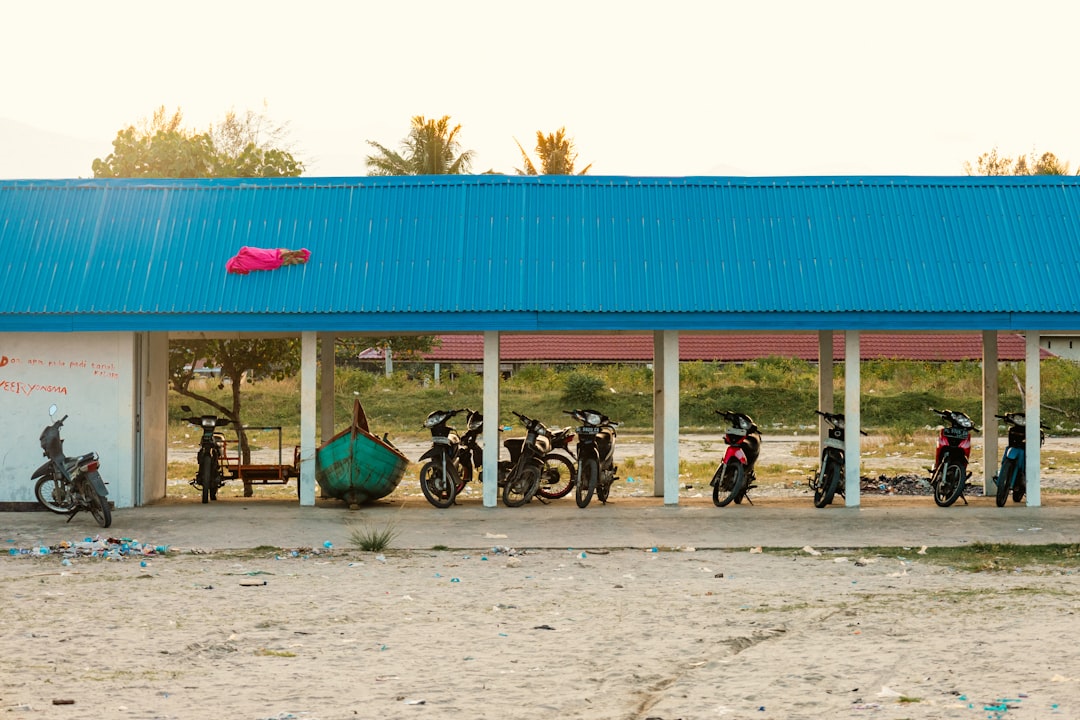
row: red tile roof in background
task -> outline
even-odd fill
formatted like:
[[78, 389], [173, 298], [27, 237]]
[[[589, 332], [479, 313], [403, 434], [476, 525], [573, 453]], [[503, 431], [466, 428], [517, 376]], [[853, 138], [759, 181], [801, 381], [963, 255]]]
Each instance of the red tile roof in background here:
[[[529, 335], [503, 334], [500, 338], [500, 358], [507, 362], [653, 362], [653, 340], [651, 335]], [[684, 361], [708, 361], [739, 362], [774, 356], [795, 357], [812, 362], [818, 361], [818, 340], [816, 334], [765, 335], [746, 334], [698, 335], [680, 334], [680, 359]], [[930, 361], [982, 360], [982, 334], [863, 334], [859, 337], [862, 360], [895, 359]], [[436, 362], [483, 362], [483, 337], [479, 335], [442, 335], [442, 345], [426, 357]], [[998, 352], [1000, 361], [1023, 361], [1025, 354], [1025, 339], [1016, 334], [998, 334]], [[833, 333], [833, 360], [844, 361], [844, 337], [842, 333]], [[1053, 357], [1052, 353], [1042, 349], [1041, 357]]]

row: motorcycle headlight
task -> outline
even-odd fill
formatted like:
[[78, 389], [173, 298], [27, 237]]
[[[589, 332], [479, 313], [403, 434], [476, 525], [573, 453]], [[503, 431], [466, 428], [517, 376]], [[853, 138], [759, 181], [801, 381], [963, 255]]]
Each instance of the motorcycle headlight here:
[[207, 428], [211, 428], [216, 426], [216, 418], [211, 416], [205, 416], [201, 418], [201, 423], [202, 427]]
[[603, 415], [590, 411], [583, 412], [583, 417], [586, 423], [591, 425], [598, 426], [602, 424], [603, 420]]
[[842, 430], [845, 429], [845, 420], [842, 418], [837, 418], [835, 421], [835, 425], [837, 428]]
[[1012, 417], [1013, 421], [1017, 426], [1024, 427], [1026, 426], [1026, 420], [1025, 416], [1021, 415], [1013, 415]]
[[425, 420], [423, 424], [424, 427], [429, 428], [433, 427], [438, 424], [441, 418], [434, 414], [430, 414]]
[[958, 426], [967, 429], [971, 429], [974, 425], [973, 421], [969, 418], [961, 415], [956, 418]]

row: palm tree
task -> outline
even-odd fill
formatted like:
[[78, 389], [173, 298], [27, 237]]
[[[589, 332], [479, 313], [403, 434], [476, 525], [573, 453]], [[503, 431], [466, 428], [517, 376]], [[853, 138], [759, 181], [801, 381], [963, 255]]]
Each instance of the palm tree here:
[[[545, 136], [541, 131], [537, 131], [537, 143], [535, 149], [541, 165], [541, 172], [538, 173], [535, 165], [519, 142], [515, 139], [524, 161], [525, 169], [515, 169], [519, 175], [570, 175], [574, 174], [574, 166], [577, 156], [573, 140], [567, 137], [564, 126], [554, 133], [550, 133]], [[577, 174], [584, 175], [590, 170], [591, 163]]]
[[411, 121], [411, 130], [401, 144], [401, 152], [395, 152], [376, 142], [368, 140], [368, 144], [377, 150], [377, 154], [366, 156], [370, 175], [386, 176], [405, 175], [468, 174], [474, 154], [472, 150], [460, 151], [457, 136], [461, 129], [460, 124], [451, 128], [449, 115], [436, 120], [429, 120], [421, 116], [414, 116]]

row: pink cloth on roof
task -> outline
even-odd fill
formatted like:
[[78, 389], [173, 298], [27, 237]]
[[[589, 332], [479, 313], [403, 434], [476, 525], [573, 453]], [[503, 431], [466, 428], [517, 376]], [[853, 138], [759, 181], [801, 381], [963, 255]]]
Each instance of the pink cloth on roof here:
[[[238, 254], [228, 260], [226, 266], [227, 272], [235, 274], [246, 274], [254, 270], [270, 270], [279, 268], [284, 264], [297, 264], [306, 263], [311, 253], [305, 249], [297, 251], [284, 251], [280, 248], [268, 249], [244, 246], [240, 250]], [[283, 264], [283, 252], [286, 256]]]

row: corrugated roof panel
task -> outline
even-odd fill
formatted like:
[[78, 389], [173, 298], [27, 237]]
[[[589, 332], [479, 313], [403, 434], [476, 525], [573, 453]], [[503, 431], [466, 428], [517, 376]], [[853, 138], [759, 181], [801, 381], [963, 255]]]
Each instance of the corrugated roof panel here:
[[[887, 316], [934, 314], [933, 325], [962, 325], [965, 312], [1011, 318], [1048, 314], [1080, 327], [1080, 180], [1074, 178], [681, 178], [442, 176], [438, 177], [256, 180], [0, 181], [0, 244], [4, 249], [0, 312], [19, 315], [61, 314], [236, 316], [259, 314], [363, 317], [460, 314], [589, 315], [591, 323], [623, 326], [629, 313], [681, 314], [706, 327], [731, 328], [745, 314], [776, 316], [765, 323], [790, 324], [796, 315]], [[309, 264], [242, 276], [226, 275], [225, 262], [243, 246], [309, 248]]]

